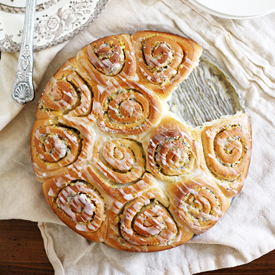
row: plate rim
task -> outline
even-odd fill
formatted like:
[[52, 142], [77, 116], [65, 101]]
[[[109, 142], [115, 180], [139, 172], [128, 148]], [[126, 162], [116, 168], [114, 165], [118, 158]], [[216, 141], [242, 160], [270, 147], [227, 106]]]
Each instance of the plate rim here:
[[[51, 41], [46, 43], [44, 43], [41, 45], [35, 45], [34, 41], [33, 51], [37, 51], [58, 45], [68, 40], [73, 37], [79, 33], [94, 21], [106, 6], [110, 0], [97, 0], [93, 11], [89, 16], [89, 18], [84, 23], [79, 25], [78, 27], [74, 28], [70, 31], [65, 36], [61, 35], [59, 37], [55, 38]], [[5, 52], [20, 52], [21, 42], [18, 42], [12, 41], [12, 37], [16, 35], [17, 34], [9, 34], [4, 32], [4, 39], [0, 39], [0, 51]], [[82, 3], [87, 2], [93, 2], [93, 0], [83, 0], [79, 3], [84, 2]], [[5, 12], [1, 11], [0, 10], [0, 15]], [[20, 28], [18, 28], [18, 31], [20, 31]], [[8, 41], [8, 43], [4, 42]], [[20, 15], [23, 16], [23, 14]], [[1, 23], [0, 26], [1, 28]]]
[[272, 9], [267, 10], [264, 12], [255, 14], [245, 15], [236, 15], [228, 13], [223, 13], [216, 10], [214, 10], [210, 8], [206, 5], [201, 4], [201, 3], [196, 0], [188, 0], [190, 3], [206, 12], [210, 13], [209, 14], [223, 18], [230, 19], [242, 20], [246, 19], [250, 19], [259, 17], [270, 14], [270, 13], [275, 12], [275, 1], [274, 4], [274, 8]]

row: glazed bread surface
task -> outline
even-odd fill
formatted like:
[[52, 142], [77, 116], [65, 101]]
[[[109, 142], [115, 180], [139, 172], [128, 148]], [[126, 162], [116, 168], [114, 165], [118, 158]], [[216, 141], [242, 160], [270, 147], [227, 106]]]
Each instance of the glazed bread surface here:
[[69, 227], [82, 236], [90, 240], [104, 243], [116, 249], [134, 252], [153, 252], [172, 248], [186, 243], [196, 234], [201, 234], [215, 225], [229, 209], [231, 199], [240, 192], [247, 174], [252, 151], [251, 128], [248, 115], [244, 113], [224, 117], [195, 128], [183, 122], [166, 109], [168, 97], [181, 81], [197, 66], [202, 49], [196, 42], [173, 34], [149, 31], [140, 31], [132, 35], [122, 34], [102, 38], [82, 48], [77, 55], [66, 62], [48, 82], [38, 103], [35, 122], [31, 134], [31, 148], [33, 168], [38, 179], [43, 185], [43, 192], [48, 203], [56, 215]]

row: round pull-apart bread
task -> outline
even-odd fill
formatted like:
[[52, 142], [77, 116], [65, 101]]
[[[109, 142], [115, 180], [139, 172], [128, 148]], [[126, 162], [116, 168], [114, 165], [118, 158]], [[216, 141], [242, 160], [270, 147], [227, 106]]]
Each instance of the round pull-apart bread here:
[[240, 192], [247, 174], [251, 155], [251, 129], [248, 114], [240, 113], [207, 123], [200, 127], [194, 128], [185, 124], [167, 110], [167, 99], [174, 89], [198, 64], [202, 49], [196, 42], [173, 34], [148, 31], [140, 31], [132, 35], [124, 34], [102, 38], [84, 47], [75, 57], [68, 60], [49, 81], [39, 101], [36, 114], [37, 120], [33, 126], [31, 144], [33, 168], [37, 177], [43, 184], [43, 189], [47, 202], [60, 219], [73, 230], [90, 240], [104, 243], [117, 249], [128, 251], [157, 251], [175, 247], [188, 241], [196, 234], [201, 234], [216, 224], [228, 210], [232, 198]]

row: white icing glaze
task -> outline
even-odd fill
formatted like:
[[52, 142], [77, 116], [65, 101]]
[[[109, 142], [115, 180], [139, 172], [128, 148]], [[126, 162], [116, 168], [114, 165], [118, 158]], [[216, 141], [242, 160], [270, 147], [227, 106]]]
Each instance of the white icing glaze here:
[[[200, 211], [179, 197], [172, 198], [170, 186], [176, 186], [180, 182], [197, 177], [208, 179], [216, 188], [218, 184], [232, 187], [234, 193], [234, 183], [220, 182], [207, 170], [204, 163], [195, 168], [189, 175], [182, 178], [176, 176], [171, 182], [164, 179], [156, 179], [149, 184], [148, 177], [152, 176], [148, 167], [148, 160], [154, 160], [153, 156], [149, 155], [142, 176], [134, 170], [132, 179], [126, 183], [122, 183], [116, 172], [126, 173], [137, 166], [136, 161], [140, 158], [132, 155], [134, 149], [122, 150], [117, 144], [104, 147], [107, 143], [124, 139], [136, 141], [142, 148], [143, 153], [141, 158], [146, 158], [147, 154], [151, 149], [147, 151], [151, 133], [154, 127], [143, 112], [137, 119], [143, 119], [149, 124], [149, 129], [142, 125], [137, 126], [147, 131], [138, 134], [126, 135], [127, 131], [119, 133], [114, 131], [107, 131], [109, 121], [102, 121], [98, 123], [102, 108], [100, 101], [111, 88], [115, 88], [120, 94], [125, 85], [133, 89], [142, 89], [141, 95], [147, 94], [158, 97], [145, 84], [141, 84], [138, 74], [134, 72], [130, 76], [124, 68], [115, 78], [101, 74], [95, 74], [93, 66], [82, 51], [77, 58], [80, 67], [76, 71], [82, 77], [77, 78], [75, 72], [68, 77], [69, 81], [74, 83], [81, 91], [88, 91], [91, 83], [96, 86], [96, 100], [92, 101], [93, 114], [88, 114], [92, 94], [90, 92], [82, 96], [75, 111], [59, 117], [58, 123], [70, 126], [80, 132], [82, 150], [75, 161], [71, 154], [67, 159], [73, 162], [64, 173], [65, 181], [57, 172], [41, 171], [36, 162], [32, 163], [38, 177], [56, 177], [46, 194], [50, 197], [55, 197], [56, 190], [60, 191], [57, 201], [58, 206], [75, 224], [75, 229], [83, 233], [94, 232], [101, 226], [101, 220], [92, 217], [96, 216], [97, 204], [104, 202], [107, 216], [115, 217], [114, 224], [109, 225], [107, 238], [117, 240], [120, 229], [130, 238], [123, 241], [130, 249], [134, 244], [136, 251], [145, 251], [150, 250], [146, 238], [130, 239], [138, 234], [126, 226], [123, 221], [131, 220], [133, 216], [138, 215], [133, 224], [137, 229], [150, 236], [157, 236], [161, 246], [169, 245], [176, 246], [186, 228], [177, 221], [175, 222], [171, 205], [179, 205], [181, 209], [187, 212], [192, 208], [195, 217], [200, 215]], [[178, 53], [174, 55], [165, 44], [160, 44], [160, 48], [163, 52], [164, 58], [160, 55], [155, 58], [145, 54], [145, 58], [150, 60], [152, 66], [161, 66], [165, 63], [164, 59], [174, 59], [178, 62], [182, 63], [182, 54]], [[133, 65], [134, 71], [138, 68], [149, 81], [153, 81], [153, 77], [140, 66], [134, 67], [136, 61], [134, 52], [124, 49], [126, 60], [124, 67]], [[151, 106], [157, 113], [161, 113], [156, 124], [164, 117], [170, 116], [183, 124], [170, 110], [164, 99], [161, 99], [161, 107]], [[57, 162], [59, 158], [64, 158], [68, 151], [62, 142], [53, 135], [53, 146], [58, 154], [53, 157]], [[136, 99], [128, 105], [110, 106], [109, 110], [120, 116], [119, 108], [124, 108], [124, 112], [134, 117], [135, 109]], [[195, 63], [185, 55], [185, 62], [176, 69], [171, 69], [169, 77], [177, 75], [179, 69], [184, 68], [189, 71]], [[115, 71], [119, 69], [120, 64], [114, 64], [108, 59], [103, 59], [98, 63], [101, 68], [111, 68]], [[186, 195], [186, 190], [193, 196], [199, 196], [201, 191], [187, 187], [183, 188], [177, 186], [180, 195]], [[92, 197], [87, 188], [75, 181], [85, 179], [92, 186], [91, 190], [101, 195], [98, 197]], [[213, 216], [210, 212], [202, 214], [204, 220], [218, 220], [224, 213], [217, 208], [217, 216]], [[64, 138], [72, 143], [78, 142], [78, 138], [65, 130]], [[155, 81], [163, 82], [164, 72], [157, 72], [154, 77]], [[174, 150], [174, 163], [184, 155], [180, 150]], [[98, 142], [102, 144], [99, 150], [101, 154], [99, 161], [94, 159]], [[160, 205], [156, 201], [154, 191], [150, 190], [151, 186], [160, 192]], [[193, 203], [199, 205], [205, 204], [205, 209], [209, 208], [210, 203], [203, 200]], [[227, 141], [218, 137], [216, 141], [219, 146], [224, 146]], [[43, 140], [44, 136], [39, 130], [35, 132], [35, 138]], [[206, 131], [206, 135], [211, 138], [215, 138], [216, 132]], [[61, 99], [58, 104], [61, 108], [69, 104]], [[166, 166], [169, 162], [162, 153], [160, 157]], [[199, 137], [194, 143], [202, 149], [201, 141]], [[190, 129], [201, 135], [202, 128]], [[78, 192], [74, 191], [69, 184], [75, 184], [78, 188]], [[64, 90], [64, 95], [72, 99], [72, 94]], [[121, 229], [117, 228], [117, 219], [121, 219]], [[51, 129], [46, 125], [46, 134], [51, 135]], [[168, 214], [160, 215], [162, 207]], [[194, 218], [195, 225], [200, 228], [200, 223]], [[99, 241], [105, 241], [105, 237], [99, 235]], [[187, 134], [183, 132], [181, 138], [187, 138]], [[154, 143], [151, 139], [151, 144], [154, 148], [158, 139]], [[176, 234], [172, 229], [174, 224], [177, 232]], [[103, 43], [98, 50], [104, 49]], [[46, 140], [45, 144], [50, 145], [50, 141]], [[202, 156], [195, 156], [197, 161]], [[218, 122], [212, 122], [208, 124], [213, 125]], [[210, 153], [209, 158], [215, 158]], [[166, 234], [161, 235], [164, 229]], [[123, 125], [119, 126], [123, 131]], [[41, 153], [41, 159], [45, 158]], [[165, 90], [164, 86], [159, 89]], [[89, 83], [89, 88], [85, 83]], [[57, 85], [54, 89], [58, 89]]]

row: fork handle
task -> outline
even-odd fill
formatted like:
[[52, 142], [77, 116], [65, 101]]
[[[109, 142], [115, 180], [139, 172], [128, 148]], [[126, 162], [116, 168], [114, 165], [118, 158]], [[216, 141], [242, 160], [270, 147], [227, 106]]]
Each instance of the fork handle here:
[[34, 98], [33, 75], [33, 46], [34, 28], [36, 5], [36, 0], [26, 0], [26, 9], [24, 23], [21, 48], [18, 61], [16, 79], [14, 85], [12, 89], [12, 98], [20, 104], [24, 104], [33, 100]]

